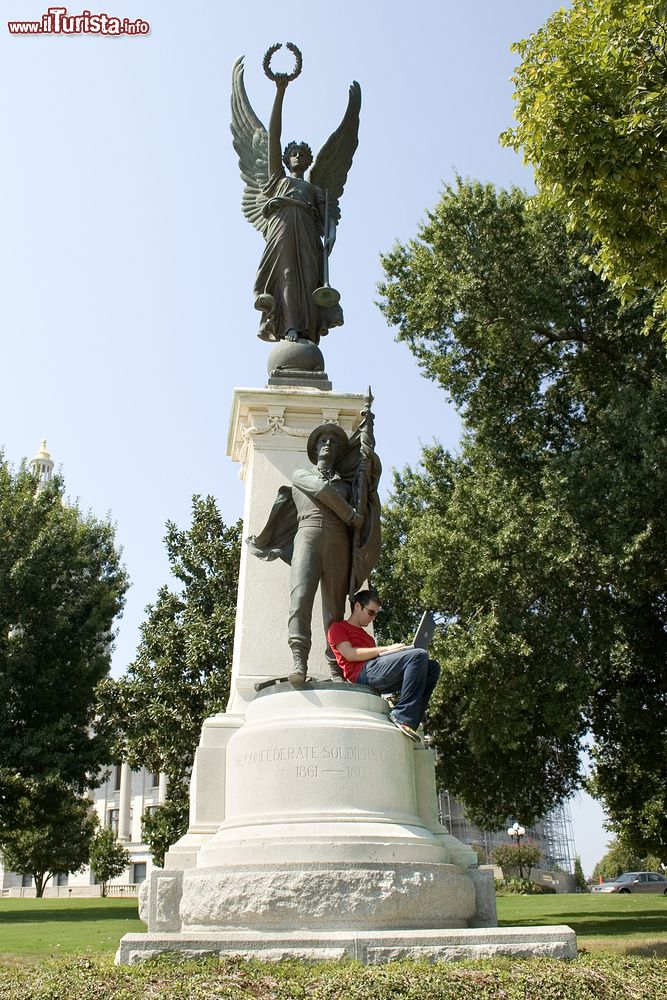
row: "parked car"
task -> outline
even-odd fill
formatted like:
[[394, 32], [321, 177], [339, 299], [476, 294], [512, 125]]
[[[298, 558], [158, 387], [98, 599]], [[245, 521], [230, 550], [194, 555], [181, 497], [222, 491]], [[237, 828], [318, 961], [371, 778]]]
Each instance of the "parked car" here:
[[628, 872], [620, 875], [615, 879], [592, 886], [592, 893], [658, 893], [667, 895], [667, 879], [664, 875], [653, 872]]

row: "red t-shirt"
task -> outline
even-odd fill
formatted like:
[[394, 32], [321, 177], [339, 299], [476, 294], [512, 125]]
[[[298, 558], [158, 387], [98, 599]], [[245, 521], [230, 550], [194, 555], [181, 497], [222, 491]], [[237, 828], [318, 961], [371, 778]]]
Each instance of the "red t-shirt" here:
[[371, 648], [376, 646], [374, 638], [367, 633], [363, 628], [351, 625], [346, 621], [341, 621], [331, 624], [327, 634], [328, 641], [341, 668], [347, 681], [354, 683], [362, 669], [367, 661], [351, 661], [344, 658], [337, 648], [338, 644], [347, 641], [355, 648]]

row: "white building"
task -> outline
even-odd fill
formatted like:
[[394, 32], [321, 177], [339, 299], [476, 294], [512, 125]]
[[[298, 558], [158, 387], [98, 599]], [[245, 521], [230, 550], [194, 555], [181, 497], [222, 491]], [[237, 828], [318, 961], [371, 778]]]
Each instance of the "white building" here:
[[[133, 772], [127, 764], [117, 764], [110, 768], [102, 785], [88, 793], [101, 825], [111, 827], [130, 854], [130, 863], [125, 872], [109, 883], [109, 895], [136, 894], [139, 885], [151, 870], [152, 864], [150, 853], [141, 836], [141, 818], [144, 813], [152, 811], [165, 800], [167, 787], [165, 776], [145, 769]], [[80, 873], [58, 875], [48, 882], [45, 891], [45, 896], [94, 895], [100, 894], [101, 886], [87, 865]], [[0, 894], [7, 896], [30, 896], [36, 894], [32, 878], [4, 870], [0, 862]]]

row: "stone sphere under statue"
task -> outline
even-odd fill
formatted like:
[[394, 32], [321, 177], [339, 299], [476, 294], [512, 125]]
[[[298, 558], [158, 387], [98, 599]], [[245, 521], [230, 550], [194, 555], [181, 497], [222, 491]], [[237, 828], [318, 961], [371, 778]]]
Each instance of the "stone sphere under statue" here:
[[267, 372], [269, 376], [278, 375], [282, 372], [308, 373], [317, 372], [324, 372], [324, 357], [319, 347], [311, 341], [300, 337], [297, 341], [281, 340], [275, 344], [268, 355], [267, 364]]

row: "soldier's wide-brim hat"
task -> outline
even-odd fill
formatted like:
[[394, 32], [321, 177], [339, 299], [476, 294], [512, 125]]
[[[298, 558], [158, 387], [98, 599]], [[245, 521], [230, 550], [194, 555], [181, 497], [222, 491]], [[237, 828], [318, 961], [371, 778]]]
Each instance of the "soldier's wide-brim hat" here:
[[338, 442], [341, 448], [341, 453], [347, 449], [348, 443], [348, 437], [346, 433], [338, 424], [328, 423], [323, 423], [318, 426], [310, 433], [307, 443], [307, 453], [310, 460], [314, 465], [317, 464], [317, 443], [322, 434], [327, 433], [333, 435]]

